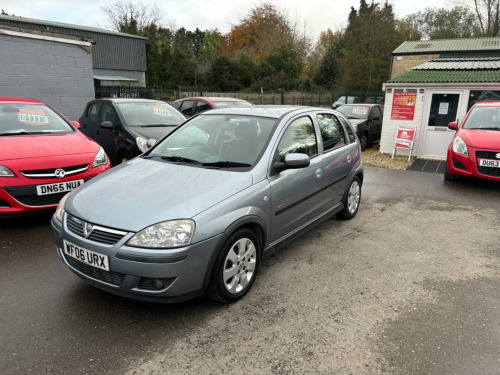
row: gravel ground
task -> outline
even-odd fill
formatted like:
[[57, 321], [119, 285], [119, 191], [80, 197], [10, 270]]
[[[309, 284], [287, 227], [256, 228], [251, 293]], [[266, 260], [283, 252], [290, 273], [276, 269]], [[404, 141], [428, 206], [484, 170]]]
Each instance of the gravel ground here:
[[[416, 158], [412, 157], [408, 163], [408, 157], [403, 155], [395, 155], [393, 159], [391, 159], [391, 154], [380, 153], [377, 145], [374, 147], [366, 148], [362, 153], [362, 161], [365, 166], [393, 169], [406, 170], [413, 163]], [[374, 148], [377, 147], [377, 149]]]

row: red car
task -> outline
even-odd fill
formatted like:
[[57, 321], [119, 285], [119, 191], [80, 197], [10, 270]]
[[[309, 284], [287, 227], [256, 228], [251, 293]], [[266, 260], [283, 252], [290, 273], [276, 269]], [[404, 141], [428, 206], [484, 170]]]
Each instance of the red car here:
[[211, 109], [222, 108], [245, 107], [252, 106], [253, 104], [247, 101], [240, 99], [236, 98], [216, 97], [190, 97], [176, 100], [172, 105], [185, 116], [188, 118], [193, 116], [197, 114]]
[[491, 101], [487, 102], [480, 102], [473, 105], [459, 127], [457, 122], [450, 122], [447, 128], [457, 130], [455, 135], [448, 149], [447, 156], [447, 168], [444, 175], [445, 180], [455, 180], [457, 175], [500, 181], [500, 101]]
[[80, 125], [76, 121], [71, 122], [58, 112], [40, 101], [22, 98], [0, 97], [0, 217], [8, 217], [56, 208], [59, 201], [67, 192], [81, 185], [90, 178], [94, 177], [110, 168], [110, 164], [107, 156], [101, 147], [78, 130]]

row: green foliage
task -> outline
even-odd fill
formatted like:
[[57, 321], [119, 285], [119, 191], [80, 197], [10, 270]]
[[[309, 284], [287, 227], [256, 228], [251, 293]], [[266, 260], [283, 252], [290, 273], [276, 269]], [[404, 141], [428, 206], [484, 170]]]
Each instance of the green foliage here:
[[391, 52], [400, 44], [396, 30], [396, 22], [392, 6], [386, 2], [381, 6], [377, 3], [367, 4], [365, 0], [361, 0], [359, 10], [351, 9], [343, 42], [344, 42], [343, 55], [341, 64], [342, 84], [342, 90], [371, 91], [379, 90], [383, 82], [389, 78]]

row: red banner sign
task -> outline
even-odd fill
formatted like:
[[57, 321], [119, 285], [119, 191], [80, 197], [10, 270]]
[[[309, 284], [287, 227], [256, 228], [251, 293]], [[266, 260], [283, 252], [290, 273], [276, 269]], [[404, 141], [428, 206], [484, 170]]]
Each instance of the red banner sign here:
[[414, 127], [399, 127], [398, 130], [396, 139], [395, 143], [395, 147], [399, 148], [412, 149], [413, 147], [413, 143], [415, 138], [416, 128]]
[[417, 98], [417, 89], [395, 89], [393, 96], [393, 102], [391, 114], [391, 120], [407, 120], [412, 121], [414, 118], [415, 107]]

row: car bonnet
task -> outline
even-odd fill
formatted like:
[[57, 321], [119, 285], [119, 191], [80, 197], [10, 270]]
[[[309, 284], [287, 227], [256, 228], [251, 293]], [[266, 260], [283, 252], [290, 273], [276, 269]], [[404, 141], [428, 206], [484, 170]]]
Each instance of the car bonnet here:
[[65, 206], [67, 212], [81, 219], [107, 227], [135, 232], [155, 223], [175, 219], [191, 218], [203, 211], [244, 189], [252, 185], [252, 172], [239, 172], [217, 169], [210, 169], [159, 161], [137, 158], [129, 162], [121, 165], [88, 182], [68, 197]]

